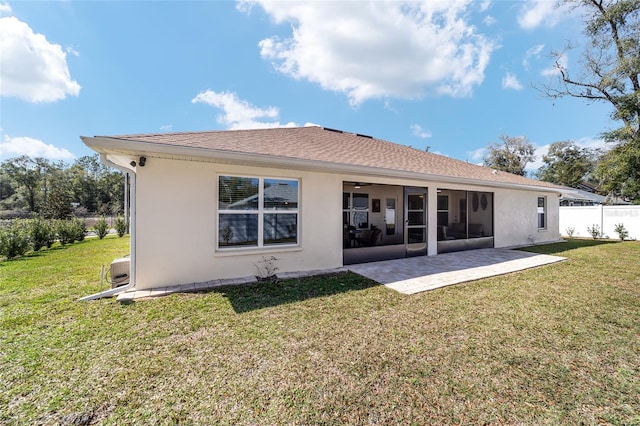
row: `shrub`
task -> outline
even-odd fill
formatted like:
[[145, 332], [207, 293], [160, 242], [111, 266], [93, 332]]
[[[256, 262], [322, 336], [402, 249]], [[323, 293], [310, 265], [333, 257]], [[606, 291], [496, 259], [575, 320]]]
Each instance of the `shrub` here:
[[103, 239], [108, 233], [109, 229], [109, 225], [103, 215], [94, 225], [94, 229], [99, 239]]
[[278, 280], [276, 274], [279, 269], [276, 263], [278, 260], [276, 257], [272, 256], [267, 257], [263, 256], [261, 260], [256, 263], [255, 264], [258, 274], [257, 278], [262, 281], [276, 282], [277, 284]]
[[72, 221], [64, 220], [57, 220], [55, 226], [58, 239], [61, 245], [69, 244], [74, 242], [76, 238], [76, 230]]
[[623, 241], [629, 237], [629, 233], [626, 229], [623, 223], [619, 223], [621, 224], [616, 224], [614, 230], [618, 235], [620, 240]]
[[71, 220], [71, 224], [73, 231], [75, 241], [83, 241], [86, 235], [86, 222], [84, 219], [80, 219], [75, 217]]
[[575, 228], [573, 227], [568, 227], [565, 231], [567, 235], [569, 238], [573, 238], [573, 236], [575, 232]]
[[8, 260], [18, 256], [24, 255], [29, 249], [30, 243], [29, 234], [24, 223], [14, 220], [11, 226], [5, 229], [0, 229], [0, 255], [5, 256]]
[[55, 232], [50, 222], [37, 215], [35, 218], [31, 220], [28, 227], [32, 248], [36, 252], [40, 250], [43, 247], [50, 248], [55, 240]]
[[125, 234], [127, 230], [127, 224], [124, 218], [120, 216], [118, 216], [115, 221], [114, 226], [119, 237], [123, 237]]
[[588, 225], [587, 229], [588, 233], [594, 238], [592, 239], [597, 239], [601, 237], [602, 237], [602, 233], [598, 224], [593, 224], [590, 228]]

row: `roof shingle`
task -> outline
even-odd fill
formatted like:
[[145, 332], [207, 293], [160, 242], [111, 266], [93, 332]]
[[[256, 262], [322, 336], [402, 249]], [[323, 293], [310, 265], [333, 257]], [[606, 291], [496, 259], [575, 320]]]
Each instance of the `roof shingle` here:
[[477, 165], [367, 136], [314, 126], [308, 127], [198, 132], [104, 136], [107, 138], [161, 145], [261, 155], [275, 157], [322, 162], [351, 166], [374, 167], [383, 170], [395, 170], [421, 174], [482, 181], [478, 183], [499, 183], [557, 189], [556, 185], [503, 172], [496, 172], [490, 168]]

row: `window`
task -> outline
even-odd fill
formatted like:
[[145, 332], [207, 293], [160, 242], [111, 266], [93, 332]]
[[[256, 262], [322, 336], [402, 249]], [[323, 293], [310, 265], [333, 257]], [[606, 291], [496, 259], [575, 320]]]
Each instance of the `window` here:
[[297, 180], [291, 180], [249, 177], [219, 176], [218, 193], [218, 248], [245, 247], [258, 247], [298, 243], [298, 229], [299, 217], [298, 205], [299, 193]]
[[364, 193], [355, 193], [343, 192], [343, 224], [346, 230], [350, 226], [362, 229], [367, 229], [369, 226], [369, 195]]
[[538, 224], [538, 229], [546, 229], [546, 197], [538, 197], [537, 200], [538, 206], [537, 210]]
[[396, 231], [395, 227], [396, 223], [396, 198], [385, 198], [385, 219], [384, 219], [386, 226], [386, 235], [395, 235]]

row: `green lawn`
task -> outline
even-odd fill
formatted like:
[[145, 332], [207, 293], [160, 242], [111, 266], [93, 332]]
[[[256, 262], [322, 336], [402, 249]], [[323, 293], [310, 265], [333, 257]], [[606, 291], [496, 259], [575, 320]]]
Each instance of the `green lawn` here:
[[640, 424], [640, 242], [577, 241], [533, 248], [537, 251], [569, 257], [562, 263], [407, 297], [353, 274], [234, 287], [198, 294], [180, 294], [123, 305], [112, 300], [78, 303], [77, 298], [97, 291], [100, 266], [128, 252], [128, 239], [108, 238], [102, 241], [94, 239], [0, 264], [0, 424], [206, 424], [623, 424]]

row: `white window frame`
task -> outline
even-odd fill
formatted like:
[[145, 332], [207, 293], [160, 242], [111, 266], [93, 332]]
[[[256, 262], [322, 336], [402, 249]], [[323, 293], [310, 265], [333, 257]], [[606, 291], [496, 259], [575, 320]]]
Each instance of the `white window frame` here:
[[[537, 224], [538, 230], [546, 230], [547, 228], [548, 216], [547, 211], [548, 213], [548, 205], [546, 196], [538, 196], [536, 204], [537, 208]], [[542, 227], [540, 225], [540, 215], [542, 215], [543, 221]], [[539, 206], [541, 198], [543, 202], [543, 207]]]
[[[243, 250], [270, 249], [276, 249], [286, 247], [298, 247], [300, 244], [300, 196], [301, 192], [300, 187], [300, 178], [247, 175], [226, 173], [221, 173], [217, 175], [216, 184], [216, 223], [215, 230], [216, 250], [223, 252]], [[241, 210], [219, 209], [220, 197], [220, 177], [234, 177], [252, 179], [258, 179], [258, 210]], [[255, 214], [258, 216], [257, 245], [250, 245], [220, 246], [220, 214]], [[272, 210], [264, 208], [264, 180], [274, 180], [293, 181], [297, 182], [297, 208], [285, 210]], [[264, 218], [265, 214], [296, 214], [296, 243], [264, 244]]]

